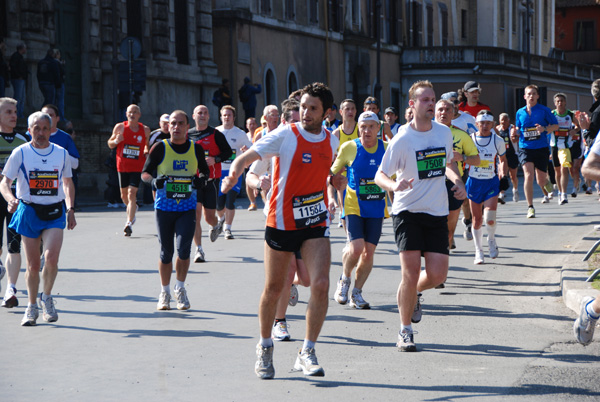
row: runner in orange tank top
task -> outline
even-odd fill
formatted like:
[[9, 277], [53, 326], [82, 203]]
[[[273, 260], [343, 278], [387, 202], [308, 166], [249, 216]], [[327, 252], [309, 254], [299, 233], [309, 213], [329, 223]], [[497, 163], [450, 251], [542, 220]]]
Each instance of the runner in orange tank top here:
[[124, 231], [124, 236], [131, 236], [132, 232], [132, 227], [135, 222], [135, 216], [137, 209], [136, 201], [138, 188], [141, 180], [141, 174], [147, 155], [149, 151], [148, 142], [150, 134], [150, 129], [138, 121], [142, 115], [139, 106], [133, 104], [128, 106], [126, 113], [127, 121], [115, 125], [113, 132], [108, 141], [108, 145], [110, 149], [117, 148], [117, 168], [119, 179], [122, 200], [127, 206], [127, 219]]
[[303, 88], [300, 104], [300, 123], [280, 127], [258, 142], [233, 162], [228, 176], [223, 179], [221, 192], [225, 193], [231, 189], [247, 166], [258, 159], [273, 158], [273, 187], [265, 235], [265, 286], [259, 304], [260, 341], [257, 346], [257, 360], [254, 371], [260, 379], [274, 378], [273, 355], [273, 344], [271, 332], [278, 300], [286, 281], [289, 265], [295, 251], [300, 249], [311, 280], [311, 294], [306, 316], [307, 330], [303, 346], [297, 356], [294, 369], [310, 376], [324, 376], [324, 370], [318, 363], [314, 347], [327, 313], [331, 254], [329, 238], [329, 213], [335, 212], [333, 201], [328, 201], [326, 192], [327, 180], [339, 140], [322, 127], [322, 121], [332, 107], [333, 97], [329, 88], [320, 83], [313, 83]]

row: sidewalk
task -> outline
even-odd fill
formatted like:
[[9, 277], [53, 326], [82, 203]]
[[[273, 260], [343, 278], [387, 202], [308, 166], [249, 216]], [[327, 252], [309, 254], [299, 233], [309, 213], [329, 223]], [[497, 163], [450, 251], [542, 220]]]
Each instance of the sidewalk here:
[[564, 302], [568, 308], [579, 314], [581, 300], [586, 296], [599, 297], [600, 291], [592, 287], [591, 283], [585, 282], [589, 275], [589, 261], [582, 261], [589, 250], [600, 238], [600, 232], [592, 230], [577, 243], [574, 247], [571, 254], [566, 259], [564, 264], [561, 269], [561, 289]]

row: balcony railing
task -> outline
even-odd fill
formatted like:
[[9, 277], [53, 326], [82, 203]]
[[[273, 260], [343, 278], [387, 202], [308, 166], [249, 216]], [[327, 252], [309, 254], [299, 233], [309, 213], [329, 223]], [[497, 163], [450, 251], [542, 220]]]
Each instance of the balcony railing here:
[[[405, 66], [409, 65], [413, 68], [418, 67], [426, 68], [434, 66], [438, 67], [461, 68], [478, 65], [482, 68], [496, 68], [504, 66], [511, 69], [519, 69], [525, 71], [527, 64], [527, 55], [522, 52], [503, 48], [485, 47], [430, 47], [426, 48], [409, 48], [404, 50], [402, 58]], [[532, 73], [538, 73], [565, 76], [590, 81], [600, 77], [600, 67], [560, 60], [536, 55], [532, 55], [530, 67]]]

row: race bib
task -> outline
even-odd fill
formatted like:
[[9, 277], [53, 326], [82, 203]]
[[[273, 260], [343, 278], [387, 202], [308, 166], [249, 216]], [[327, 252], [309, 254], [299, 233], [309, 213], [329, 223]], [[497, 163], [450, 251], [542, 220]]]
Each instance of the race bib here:
[[319, 192], [307, 195], [294, 196], [293, 201], [293, 214], [297, 230], [319, 224], [323, 222], [327, 219], [327, 214], [328, 212], [324, 200], [324, 192]]
[[533, 128], [527, 128], [523, 130], [523, 134], [526, 141], [532, 141], [537, 140], [539, 139], [541, 135], [540, 134], [535, 127], [531, 127]]
[[129, 159], [138, 159], [140, 155], [140, 146], [134, 145], [125, 144], [123, 148], [123, 157]]
[[560, 128], [556, 131], [555, 132], [555, 136], [560, 137], [568, 137], [570, 129], [566, 128]]
[[444, 176], [446, 167], [446, 152], [445, 148], [435, 148], [426, 150], [416, 151], [417, 166], [419, 178], [422, 180]]
[[178, 200], [183, 199], [190, 199], [192, 192], [192, 177], [181, 177], [169, 176], [165, 184], [167, 199], [174, 199]]
[[29, 171], [29, 179], [30, 195], [35, 196], [54, 196], [58, 195], [58, 183], [59, 183], [57, 171]]
[[362, 201], [379, 201], [385, 199], [385, 192], [375, 183], [373, 178], [360, 178], [359, 183], [359, 199]]
[[229, 161], [231, 163], [236, 157], [236, 150], [232, 148], [232, 155], [226, 160]]

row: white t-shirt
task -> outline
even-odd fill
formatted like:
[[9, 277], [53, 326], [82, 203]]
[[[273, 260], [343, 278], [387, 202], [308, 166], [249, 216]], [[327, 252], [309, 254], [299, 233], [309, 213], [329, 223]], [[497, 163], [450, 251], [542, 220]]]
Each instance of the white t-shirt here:
[[468, 133], [468, 134], [472, 134], [478, 131], [475, 118], [468, 113], [459, 111], [459, 116], [455, 119], [453, 119], [451, 123], [456, 127]]
[[384, 155], [379, 170], [391, 178], [396, 173], [397, 180], [414, 178], [411, 189], [395, 192], [392, 208], [392, 213], [396, 215], [403, 211], [407, 211], [415, 213], [425, 213], [435, 216], [444, 216], [449, 214], [447, 192], [445, 181], [445, 170], [453, 155], [453, 137], [450, 129], [446, 126], [433, 121], [431, 130], [424, 132], [420, 132], [413, 129], [409, 123], [400, 127], [397, 134], [390, 142]]
[[3, 170], [3, 175], [12, 180], [17, 179], [16, 195], [18, 199], [39, 204], [47, 205], [59, 202], [65, 199], [65, 194], [63, 188], [63, 178], [72, 178], [71, 158], [65, 149], [55, 144], [51, 143], [49, 147], [43, 149], [33, 148], [30, 142], [16, 148], [11, 154]]
[[223, 171], [229, 171], [232, 162], [237, 156], [241, 154], [241, 147], [245, 146], [249, 149], [252, 145], [244, 131], [235, 126], [230, 129], [225, 129], [223, 125], [216, 127], [216, 130], [221, 131], [224, 135], [233, 152], [230, 158], [222, 162], [222, 178], [226, 175]]
[[488, 137], [477, 136], [476, 134], [470, 134], [478, 150], [480, 158], [480, 162], [479, 166], [470, 166], [469, 171], [469, 177], [480, 179], [490, 179], [496, 176], [495, 165], [496, 159], [496, 155], [501, 156], [506, 153], [505, 141], [499, 136], [495, 134], [492, 134]]

